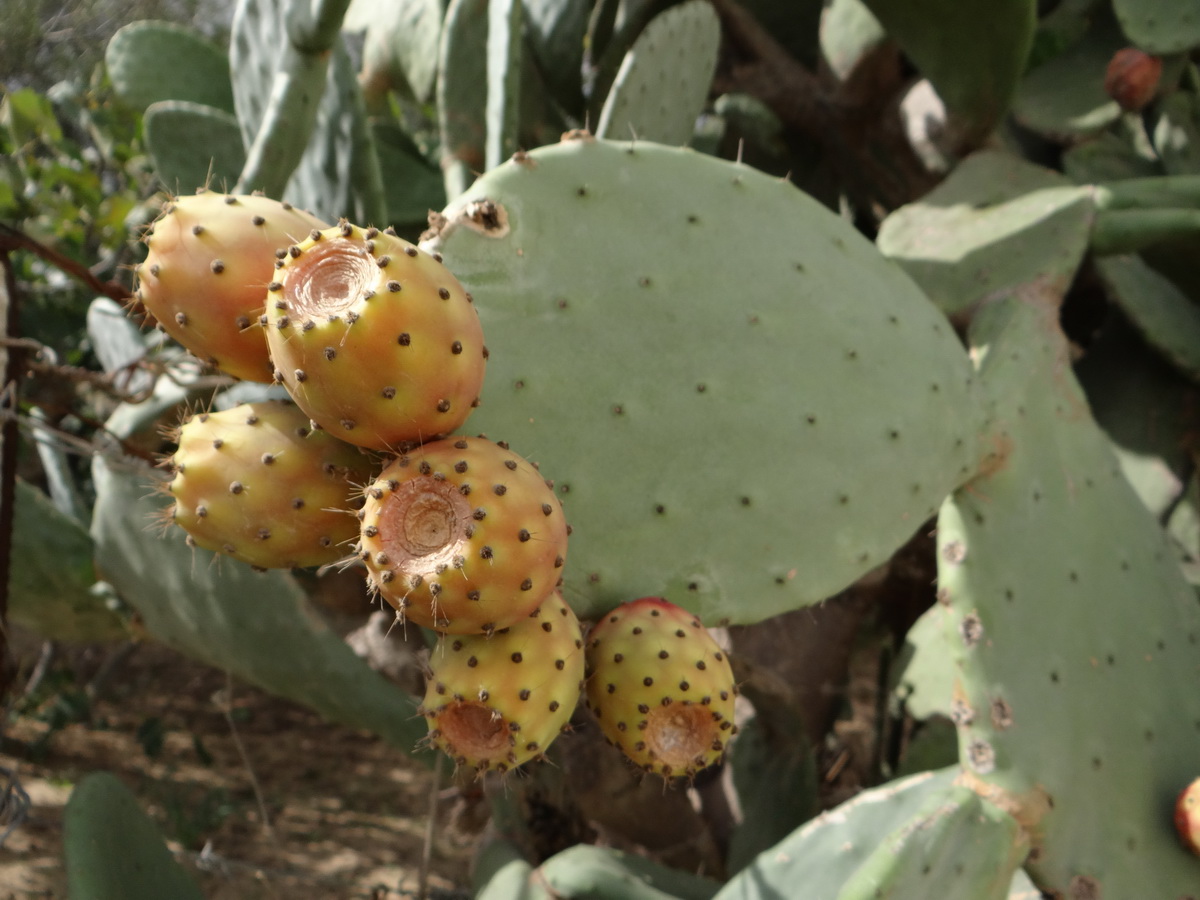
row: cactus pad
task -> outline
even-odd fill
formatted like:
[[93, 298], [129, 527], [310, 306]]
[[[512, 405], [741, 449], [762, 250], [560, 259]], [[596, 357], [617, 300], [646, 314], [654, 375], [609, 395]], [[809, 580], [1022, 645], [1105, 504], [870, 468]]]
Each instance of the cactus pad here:
[[640, 768], [666, 776], [693, 775], [722, 758], [728, 739], [738, 731], [733, 722], [733, 708], [736, 691], [729, 660], [695, 616], [661, 598], [644, 598], [619, 606], [590, 630], [587, 641], [587, 701], [606, 737]]
[[212, 107], [231, 113], [235, 109], [228, 61], [221, 48], [191, 28], [167, 21], [139, 20], [125, 25], [113, 34], [105, 50], [105, 64], [114, 89], [121, 98], [140, 111], [159, 101], [187, 101]]
[[1146, 341], [1182, 372], [1194, 381], [1200, 381], [1200, 310], [1175, 283], [1151, 267], [1138, 255], [1120, 255], [1097, 260], [1097, 270], [1111, 298], [1125, 313]]
[[720, 23], [709, 0], [688, 0], [668, 9], [651, 20], [624, 58], [602, 108], [596, 130], [597, 137], [621, 139], [633, 136], [666, 144], [684, 145], [691, 139], [696, 120], [703, 108], [716, 65], [720, 39]]
[[1185, 52], [1200, 45], [1200, 9], [1185, 0], [1114, 0], [1113, 9], [1122, 29], [1130, 42], [1150, 53], [1165, 54]]
[[795, 896], [796, 885], [804, 885], [804, 897], [814, 900], [873, 900], [884, 897], [894, 900], [925, 900], [934, 896], [965, 900], [1004, 900], [1009, 894], [1009, 886], [1028, 849], [1028, 840], [1015, 820], [956, 781], [959, 770], [955, 767], [933, 772], [926, 772], [868, 790], [815, 818], [764, 853], [723, 887], [714, 900], [749, 900], [765, 896]]
[[63, 814], [63, 835], [67, 884], [71, 896], [91, 900], [157, 900], [168, 897], [178, 900], [201, 900], [203, 895], [189, 873], [175, 860], [151, 818], [141, 809], [136, 798], [117, 777], [107, 772], [92, 772], [84, 777], [72, 791]]
[[541, 755], [569, 722], [581, 694], [584, 666], [580, 623], [556, 591], [516, 624], [487, 635], [445, 635], [431, 652], [431, 670], [422, 710], [430, 728], [429, 741], [450, 755], [460, 766], [504, 772]]
[[1060, 174], [999, 151], [988, 150], [974, 154], [959, 164], [944, 182], [921, 199], [892, 213], [882, 224], [877, 242], [882, 252], [897, 261], [948, 315], [962, 314], [998, 291], [1036, 281], [1065, 293], [1087, 249], [1094, 212], [1088, 189], [1076, 186]]
[[1007, 112], [1031, 48], [1037, 19], [1037, 4], [1031, 0], [1011, 0], [975, 8], [949, 0], [922, 0], [916, 3], [905, 0], [866, 0], [866, 5], [929, 81], [969, 135], [979, 138], [990, 132]]
[[534, 467], [506, 447], [484, 439], [459, 439], [430, 442], [393, 461], [365, 491], [360, 548], [374, 587], [406, 618], [436, 630], [459, 634], [490, 632], [520, 621], [560, 584], [569, 530], [557, 498]]
[[389, 232], [343, 224], [313, 234], [288, 250], [268, 288], [263, 323], [276, 373], [297, 403], [318, 424], [350, 443], [381, 450], [446, 434], [463, 425], [479, 396], [487, 353], [471, 296], [436, 256], [430, 256]]
[[355, 448], [310, 427], [308, 417], [288, 401], [266, 401], [193, 416], [179, 428], [178, 448], [170, 460], [175, 474], [168, 488], [175, 501], [173, 520], [186, 530], [195, 544], [265, 569], [323, 565], [346, 555], [357, 533], [357, 525], [348, 508], [355, 481], [360, 484], [369, 477], [370, 461]]
[[1010, 809], [1031, 831], [1036, 852], [1027, 869], [1041, 889], [1075, 896], [1160, 897], [1190, 896], [1200, 882], [1200, 862], [1179, 849], [1171, 824], [1171, 803], [1194, 773], [1200, 728], [1200, 693], [1194, 689], [1200, 665], [1200, 608], [1165, 534], [1126, 481], [1073, 376], [1055, 305], [1028, 296], [994, 303], [973, 323], [971, 341], [983, 359], [980, 376], [994, 397], [995, 444], [1005, 449], [994, 467], [947, 500], [938, 521], [940, 598], [949, 608], [944, 640], [955, 666], [960, 752], [975, 788]]
[[482, 404], [471, 426], [536, 450], [575, 527], [566, 594], [580, 615], [599, 616], [629, 597], [665, 594], [710, 622], [750, 622], [826, 598], [892, 554], [975, 464], [972, 388], [966, 357], [944, 318], [909, 280], [846, 223], [792, 186], [751, 168], [660, 145], [579, 139], [529, 152], [489, 172], [447, 210], [448, 222], [430, 242], [469, 290], [476, 290], [492, 356]]
[[265, 288], [272, 276], [276, 253], [323, 224], [309, 214], [266, 197], [203, 191], [194, 195], [180, 196], [166, 204], [144, 239], [150, 251], [138, 269], [137, 297], [170, 335], [193, 353], [236, 377], [256, 381], [272, 381], [266, 342], [257, 324], [264, 302]]
[[157, 101], [147, 108], [143, 119], [146, 145], [150, 152], [159, 181], [172, 191], [191, 190], [211, 186], [226, 190], [236, 183], [245, 160], [239, 127], [235, 116], [221, 109], [185, 101]]

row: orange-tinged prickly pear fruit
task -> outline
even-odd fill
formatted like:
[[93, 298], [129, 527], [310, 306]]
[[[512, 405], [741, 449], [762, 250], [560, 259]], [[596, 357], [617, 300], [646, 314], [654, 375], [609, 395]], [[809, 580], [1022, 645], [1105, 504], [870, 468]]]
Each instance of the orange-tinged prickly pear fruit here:
[[277, 252], [325, 225], [311, 214], [261, 195], [234, 195], [205, 191], [192, 195], [179, 196], [168, 202], [143, 239], [150, 249], [146, 259], [138, 268], [137, 298], [169, 334], [195, 355], [242, 380], [272, 382], [273, 373], [260, 320], [264, 305], [265, 288], [273, 276]]
[[430, 442], [395, 459], [365, 488], [361, 522], [360, 554], [367, 567], [371, 583], [405, 618], [443, 632], [461, 634], [493, 632], [522, 620], [560, 585], [569, 530], [559, 501], [534, 466], [504, 445], [482, 438], [456, 438]]
[[387, 231], [360, 228], [346, 223], [315, 234], [287, 251], [265, 293], [267, 339], [277, 375], [299, 405], [318, 424], [348, 442], [379, 450], [398, 450], [406, 443], [430, 440], [460, 428], [479, 399], [487, 355], [480, 323], [470, 295], [440, 260]]
[[626, 603], [609, 613], [590, 630], [586, 643], [586, 699], [606, 737], [642, 770], [668, 776], [693, 775], [722, 758], [728, 738], [737, 732], [732, 718], [736, 689], [729, 660], [695, 615], [661, 598], [650, 597]]

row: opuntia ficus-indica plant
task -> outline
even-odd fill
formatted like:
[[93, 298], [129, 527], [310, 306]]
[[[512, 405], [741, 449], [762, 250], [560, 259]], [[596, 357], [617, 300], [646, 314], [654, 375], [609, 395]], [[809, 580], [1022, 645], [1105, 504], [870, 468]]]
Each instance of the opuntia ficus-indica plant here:
[[[130, 311], [121, 331], [89, 324], [106, 386], [133, 365], [147, 384], [95, 409], [96, 391], [77, 391], [74, 422], [97, 422], [88, 546], [148, 634], [427, 759], [443, 754], [484, 788], [494, 815], [473, 876], [478, 896], [629, 897], [635, 880], [659, 898], [1200, 897], [1194, 782], [1200, 774], [1200, 518], [1194, 414], [1200, 371], [1200, 71], [1200, 18], [1188, 2], [997, 3], [963, 12], [925, 1], [835, 0], [822, 4], [687, 0], [645, 5], [579, 1], [399, 4], [238, 0], [228, 50], [153, 22], [130, 25], [112, 38], [105, 61], [114, 91], [143, 116], [145, 148], [167, 193], [160, 216], [104, 289]], [[314, 618], [287, 614], [333, 566], [354, 572], [359, 608], [392, 607], [398, 633], [427, 638], [423, 695], [387, 683]], [[534, 826], [550, 804], [567, 834], [604, 836], [564, 852]], [[153, 518], [178, 523], [163, 535], [128, 524]], [[167, 480], [138, 456], [172, 461]]]

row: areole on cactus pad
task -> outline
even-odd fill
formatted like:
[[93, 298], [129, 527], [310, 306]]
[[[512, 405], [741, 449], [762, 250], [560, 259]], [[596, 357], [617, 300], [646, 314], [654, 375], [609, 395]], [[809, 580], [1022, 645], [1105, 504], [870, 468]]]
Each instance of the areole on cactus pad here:
[[409, 442], [428, 440], [454, 431], [467, 420], [481, 389], [487, 352], [472, 298], [440, 260], [387, 231], [363, 229], [344, 222], [289, 248], [266, 290], [267, 340], [277, 377], [315, 422], [348, 442], [375, 449], [394, 450]]
[[285, 203], [259, 195], [234, 195], [208, 191], [173, 198], [165, 204], [162, 213], [143, 237], [150, 251], [137, 270], [139, 278], [136, 296], [167, 333], [200, 358], [243, 380], [271, 382], [272, 369], [259, 319], [263, 311], [265, 287], [272, 277], [277, 252], [326, 225], [314, 216]]

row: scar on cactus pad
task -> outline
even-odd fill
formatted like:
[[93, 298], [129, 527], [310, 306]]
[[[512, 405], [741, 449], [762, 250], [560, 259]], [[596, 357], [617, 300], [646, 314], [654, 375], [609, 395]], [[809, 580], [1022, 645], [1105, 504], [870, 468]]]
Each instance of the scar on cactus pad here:
[[661, 598], [649, 597], [627, 603], [608, 614], [590, 630], [586, 645], [587, 680], [586, 698], [604, 733], [638, 768], [666, 776], [691, 776], [722, 758], [728, 739], [738, 731], [732, 720], [737, 691], [728, 659], [695, 615]]
[[429, 725], [428, 741], [451, 756], [459, 766], [503, 772], [543, 755], [548, 746], [566, 728], [581, 695], [584, 673], [582, 633], [578, 620], [556, 590], [518, 623], [489, 635], [444, 635], [432, 651], [427, 689], [421, 709]]
[[436, 255], [428, 254], [391, 232], [360, 228], [343, 221], [338, 227], [312, 231], [308, 239], [289, 248], [278, 263], [275, 279], [267, 285], [263, 322], [277, 378], [315, 422], [349, 442], [373, 449], [393, 450], [406, 443], [430, 440], [460, 428], [478, 401], [488, 353], [472, 298]]
[[305, 567], [330, 563], [344, 557], [357, 532], [357, 523], [348, 509], [355, 486], [370, 478], [371, 461], [357, 448], [311, 428], [307, 416], [289, 401], [263, 401], [195, 415], [183, 423], [176, 432], [177, 450], [166, 462], [174, 474], [166, 489], [176, 502], [164, 512], [188, 533], [189, 543], [265, 568]]
[[502, 444], [482, 438], [457, 438], [430, 442], [394, 459], [365, 490], [361, 521], [360, 555], [367, 567], [372, 586], [405, 618], [440, 631], [458, 634], [493, 632], [522, 620], [561, 584], [569, 530], [558, 498], [533, 465]]
[[149, 249], [146, 260], [137, 267], [138, 283], [135, 295], [166, 332], [196, 356], [243, 380], [271, 382], [272, 367], [259, 319], [263, 309], [265, 286], [271, 280], [277, 252], [325, 224], [308, 213], [261, 195], [233, 195], [206, 191], [170, 199], [143, 238]]

